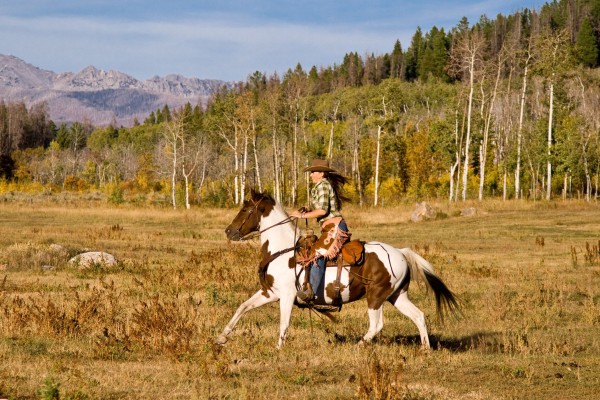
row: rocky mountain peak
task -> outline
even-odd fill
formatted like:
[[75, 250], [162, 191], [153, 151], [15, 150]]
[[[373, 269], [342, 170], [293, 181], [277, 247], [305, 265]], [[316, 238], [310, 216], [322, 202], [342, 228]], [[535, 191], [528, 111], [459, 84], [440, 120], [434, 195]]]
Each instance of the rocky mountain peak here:
[[89, 65], [77, 73], [64, 75], [61, 80], [55, 82], [63, 89], [68, 88], [78, 90], [118, 89], [129, 88], [139, 88], [139, 81], [129, 75], [113, 70], [105, 71]]
[[9, 89], [29, 89], [41, 87], [48, 87], [51, 83], [54, 73], [50, 71], [43, 70], [28, 63], [14, 56], [0, 54], [0, 86]]
[[171, 74], [164, 77], [155, 76], [145, 81], [140, 81], [130, 75], [114, 70], [105, 71], [90, 65], [76, 73], [70, 72], [56, 73], [40, 69], [14, 56], [0, 54], [0, 101], [22, 101], [29, 105], [43, 101], [47, 102], [50, 110], [50, 118], [57, 122], [80, 121], [87, 118], [97, 125], [106, 125], [116, 119], [119, 124], [130, 125], [135, 118], [144, 119], [150, 112], [167, 105], [171, 108], [177, 108], [188, 102], [194, 104], [205, 104], [206, 100], [220, 87], [234, 84], [217, 80], [207, 80], [196, 78], [189, 78], [176, 74]]

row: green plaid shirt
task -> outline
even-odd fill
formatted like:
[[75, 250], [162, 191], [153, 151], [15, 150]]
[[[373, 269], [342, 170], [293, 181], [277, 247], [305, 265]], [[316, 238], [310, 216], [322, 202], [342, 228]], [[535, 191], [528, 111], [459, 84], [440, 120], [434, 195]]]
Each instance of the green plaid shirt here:
[[342, 216], [339, 205], [336, 200], [335, 194], [330, 182], [326, 179], [323, 179], [313, 187], [311, 191], [311, 205], [313, 210], [318, 209], [325, 210], [327, 213], [322, 217], [317, 219], [318, 223], [329, 218]]

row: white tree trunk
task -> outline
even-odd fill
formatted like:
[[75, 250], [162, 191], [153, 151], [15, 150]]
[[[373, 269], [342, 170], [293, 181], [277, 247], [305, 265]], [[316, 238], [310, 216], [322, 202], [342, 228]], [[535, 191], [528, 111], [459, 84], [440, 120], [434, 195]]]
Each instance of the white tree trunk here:
[[256, 139], [254, 136], [252, 141], [253, 147], [254, 159], [255, 165], [256, 183], [258, 187], [258, 191], [262, 193], [262, 185], [260, 171], [258, 156], [256, 144]]
[[163, 133], [163, 137], [167, 140], [166, 152], [170, 152], [172, 162], [171, 183], [171, 199], [173, 208], [176, 209], [176, 182], [178, 163], [179, 150], [178, 146], [183, 134], [183, 123], [179, 118], [175, 118], [173, 121], [169, 121], [165, 126], [165, 130]]
[[327, 160], [331, 160], [333, 156], [333, 152], [334, 132], [335, 124], [337, 116], [337, 113], [340, 105], [340, 101], [338, 101], [335, 106], [332, 113], [332, 121], [329, 138], [327, 154]]
[[361, 178], [360, 172], [359, 155], [359, 139], [360, 130], [358, 126], [358, 122], [354, 121], [354, 132], [353, 151], [352, 172], [352, 176], [356, 178], [356, 183], [359, 199], [359, 205], [362, 206], [363, 204], [363, 198]]
[[[460, 169], [461, 165], [460, 163], [461, 159], [460, 154], [461, 141], [459, 138], [459, 126], [458, 109], [455, 112], [455, 124], [454, 139], [456, 148], [455, 155], [455, 161], [454, 165], [451, 165], [450, 176], [450, 192], [449, 197], [450, 201], [458, 201], [458, 190], [460, 178]], [[456, 184], [454, 183], [456, 178]]]
[[239, 144], [238, 137], [238, 131], [237, 127], [233, 129], [235, 130], [234, 137], [233, 155], [234, 157], [234, 202], [236, 205], [241, 203], [242, 199], [240, 199], [239, 194], [239, 172], [240, 168], [239, 163], [238, 148]]
[[468, 183], [469, 161], [469, 152], [471, 129], [471, 124], [474, 88], [474, 81], [475, 55], [474, 53], [470, 56], [469, 69], [469, 94], [468, 99], [467, 122], [467, 130], [465, 144], [465, 149], [463, 170], [462, 195], [462, 200], [466, 202], [467, 194]]
[[454, 182], [456, 171], [458, 167], [458, 159], [457, 159], [454, 164], [450, 166], [450, 178], [449, 182], [450, 186], [449, 191], [449, 201], [452, 202], [454, 198]]
[[292, 178], [291, 199], [291, 203], [295, 205], [297, 203], [298, 167], [297, 150], [297, 146], [298, 116], [298, 111], [297, 106], [294, 115], [293, 133], [292, 142], [292, 172], [291, 170]]
[[517, 154], [515, 174], [515, 199], [519, 199], [521, 190], [520, 186], [521, 166], [521, 157], [522, 139], [523, 125], [524, 111], [526, 96], [527, 83], [528, 67], [531, 56], [529, 52], [524, 69], [522, 90], [521, 94], [520, 105], [520, 111], [518, 128], [517, 135]]
[[381, 125], [378, 125], [377, 134], [376, 158], [375, 175], [374, 201], [374, 206], [378, 205], [379, 182], [379, 175], [380, 153], [380, 149], [381, 135], [382, 129]]
[[176, 183], [177, 161], [177, 143], [175, 142], [173, 147], [172, 162], [172, 166], [171, 187], [171, 195], [173, 208], [176, 209], [176, 198], [175, 187]]
[[244, 137], [243, 158], [241, 171], [240, 176], [241, 183], [240, 192], [240, 197], [242, 200], [245, 198], [246, 180], [247, 170], [248, 148], [248, 135], [246, 134], [245, 133]]
[[501, 75], [503, 60], [499, 57], [498, 61], [497, 72], [495, 83], [491, 100], [490, 101], [487, 117], [485, 123], [483, 138], [481, 145], [480, 158], [480, 173], [479, 196], [479, 201], [483, 201], [483, 195], [485, 179], [485, 175], [487, 156], [487, 150], [489, 137], [489, 133], [491, 124], [491, 119], [496, 98]]
[[547, 154], [548, 158], [547, 163], [547, 171], [546, 200], [550, 201], [551, 197], [552, 167], [551, 159], [552, 137], [553, 111], [554, 84], [555, 83], [551, 82], [550, 87], [550, 101], [549, 108], [548, 131], [548, 145]]
[[277, 202], [281, 202], [280, 180], [279, 171], [280, 171], [279, 164], [279, 152], [277, 142], [277, 138], [276, 133], [274, 127], [272, 133], [273, 159], [274, 187], [274, 191], [275, 191], [274, 195]]

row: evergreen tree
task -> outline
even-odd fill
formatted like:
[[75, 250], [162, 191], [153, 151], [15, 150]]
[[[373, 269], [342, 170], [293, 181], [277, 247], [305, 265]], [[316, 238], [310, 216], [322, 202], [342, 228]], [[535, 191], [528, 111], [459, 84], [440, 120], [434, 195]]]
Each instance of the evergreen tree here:
[[575, 57], [578, 62], [589, 67], [597, 66], [598, 56], [598, 49], [595, 36], [589, 19], [586, 17], [583, 21], [577, 36], [575, 47]]
[[153, 110], [149, 115], [144, 121], [144, 125], [152, 125], [156, 124], [156, 116]]
[[172, 120], [172, 116], [169, 108], [167, 104], [165, 104], [161, 112], [162, 117], [165, 122], [169, 122]]
[[70, 133], [68, 128], [66, 124], [62, 123], [59, 127], [56, 136], [56, 140], [58, 144], [59, 144], [61, 149], [67, 149], [70, 147], [71, 143]]
[[388, 77], [395, 78], [405, 78], [406, 66], [401, 44], [399, 40], [396, 40], [393, 50], [390, 57], [390, 76]]
[[448, 60], [448, 53], [449, 43], [443, 29], [439, 30], [435, 25], [426, 36], [425, 41], [425, 45], [418, 66], [418, 74], [422, 79], [426, 79], [431, 76], [448, 80], [448, 77], [445, 71]]
[[424, 45], [424, 41], [421, 28], [419, 26], [412, 38], [411, 45], [408, 50], [406, 56], [406, 78], [409, 82], [419, 78], [418, 71], [420, 60], [421, 54], [423, 50]]

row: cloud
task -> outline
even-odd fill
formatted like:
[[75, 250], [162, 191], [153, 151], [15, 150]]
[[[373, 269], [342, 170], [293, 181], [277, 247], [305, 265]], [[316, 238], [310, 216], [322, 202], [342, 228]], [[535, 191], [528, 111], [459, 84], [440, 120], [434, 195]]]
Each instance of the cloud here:
[[[175, 72], [189, 75], [229, 79], [243, 79], [255, 70], [270, 73], [293, 67], [299, 62], [306, 68], [315, 65], [329, 65], [340, 60], [346, 52], [355, 51], [390, 52], [395, 40], [389, 32], [351, 29], [343, 26], [313, 26], [294, 23], [212, 18], [201, 20], [186, 19], [167, 21], [150, 20], [136, 21], [82, 17], [68, 17], [53, 16], [29, 18], [0, 17], [0, 31], [13, 54], [42, 67], [65, 73], [70, 65], [77, 65], [79, 69], [91, 64], [104, 69], [119, 69], [140, 78]], [[383, 48], [368, 48], [378, 43]]]
[[[448, 30], [457, 25], [464, 14], [472, 24], [487, 10], [503, 9], [511, 12], [522, 7], [519, 0], [508, 0], [504, 2], [463, 0], [451, 3], [440, 0], [428, 0], [417, 2], [395, 2], [375, 0], [365, 5], [364, 0], [329, 1], [309, 0], [302, 2], [282, 0], [274, 7], [273, 2], [264, 0], [233, 0], [229, 2], [174, 0], [149, 4], [141, 0], [101, 0], [80, 1], [68, 0], [32, 0], [27, 2], [7, 2], [0, 5], [0, 34], [3, 39], [0, 52], [10, 53], [42, 68], [60, 72], [78, 71], [90, 64], [103, 69], [116, 69], [141, 79], [174, 73], [203, 78], [242, 80], [256, 70], [270, 74], [276, 71], [281, 74], [299, 63], [306, 69], [340, 63], [347, 52], [380, 54], [391, 51], [396, 40], [400, 39], [403, 49], [407, 49], [418, 25], [426, 32], [434, 25]], [[537, 4], [542, 0], [529, 0]]]

